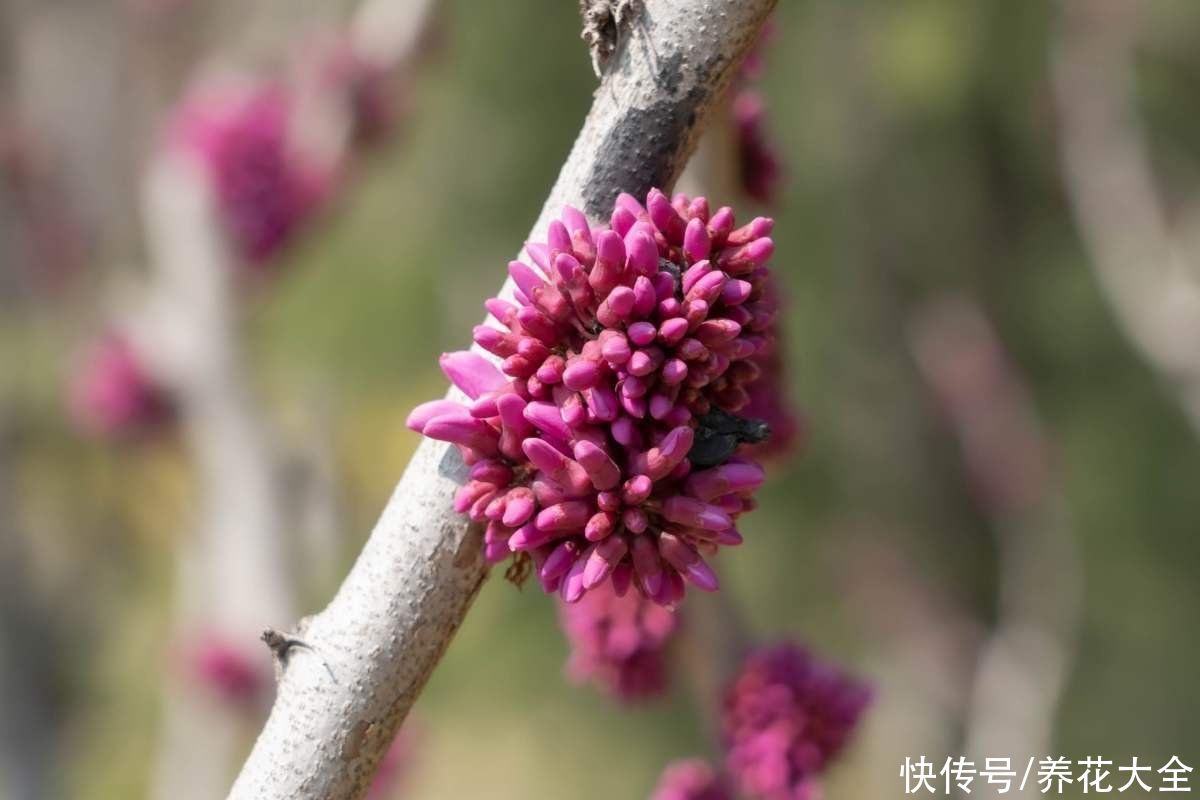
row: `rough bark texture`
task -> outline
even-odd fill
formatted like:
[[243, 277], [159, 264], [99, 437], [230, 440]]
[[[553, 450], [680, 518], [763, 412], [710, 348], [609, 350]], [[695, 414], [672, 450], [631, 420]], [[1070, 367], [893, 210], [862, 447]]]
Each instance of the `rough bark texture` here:
[[[291, 648], [272, 713], [229, 798], [358, 798], [364, 794], [381, 757], [465, 615], [487, 572], [481, 553], [481, 532], [451, 510], [452, 496], [466, 473], [457, 452], [443, 443], [422, 442], [352, 570], [327, 609], [304, 622], [296, 633], [308, 646]], [[564, 203], [574, 204], [596, 219], [606, 217], [619, 191], [643, 194], [652, 186], [670, 187], [690, 155], [706, 115], [752, 44], [775, 0], [705, 0], [686, 4], [670, 0], [644, 0], [620, 31], [621, 44], [595, 96], [593, 107], [530, 236], [538, 239]]]

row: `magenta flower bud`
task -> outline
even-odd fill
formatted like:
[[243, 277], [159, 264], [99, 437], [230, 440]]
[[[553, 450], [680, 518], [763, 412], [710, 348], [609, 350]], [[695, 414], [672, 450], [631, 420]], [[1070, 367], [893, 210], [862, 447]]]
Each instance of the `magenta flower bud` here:
[[618, 512], [622, 506], [622, 501], [621, 497], [618, 493], [611, 491], [602, 491], [597, 493], [597, 505], [603, 511], [614, 513]]
[[700, 218], [693, 218], [687, 225], [684, 236], [683, 251], [689, 263], [694, 264], [708, 258], [711, 251], [712, 241], [705, 223]]
[[595, 542], [607, 537], [616, 529], [617, 517], [612, 511], [600, 511], [589, 519], [585, 527], [585, 538], [589, 541]]
[[586, 591], [583, 574], [588, 560], [594, 547], [589, 549], [573, 563], [564, 578], [560, 590], [560, 596], [567, 603], [576, 603], [581, 599]]
[[708, 230], [714, 246], [723, 247], [734, 225], [734, 211], [728, 207], [721, 207], [713, 214], [708, 223]]
[[531, 377], [536, 370], [536, 365], [522, 355], [517, 354], [509, 357], [502, 362], [500, 369], [504, 374], [512, 377], [525, 378]]
[[493, 297], [486, 300], [484, 304], [487, 311], [500, 322], [509, 327], [516, 317], [517, 309], [514, 305], [502, 299]]
[[720, 295], [722, 302], [729, 306], [736, 306], [745, 302], [751, 295], [753, 288], [749, 282], [737, 279], [731, 279], [726, 282], [723, 287]]
[[504, 560], [511, 554], [511, 550], [505, 542], [489, 542], [484, 544], [484, 553], [485, 561], [491, 564], [498, 563]]
[[563, 373], [563, 383], [573, 391], [582, 391], [594, 387], [599, 381], [601, 377], [601, 371], [599, 365], [592, 361], [577, 358], [570, 362]]
[[590, 225], [586, 216], [579, 210], [566, 204], [563, 209], [561, 216], [562, 220], [567, 230], [572, 234], [579, 232], [590, 233]]
[[693, 329], [706, 319], [710, 310], [708, 303], [698, 298], [686, 301], [684, 308], [684, 317], [689, 323], [689, 329]]
[[596, 245], [596, 260], [588, 279], [590, 285], [599, 297], [603, 298], [620, 283], [626, 257], [625, 247], [621, 236], [611, 231], [602, 231], [595, 237]]
[[726, 274], [718, 270], [714, 270], [707, 273], [694, 282], [691, 288], [685, 295], [685, 300], [702, 300], [710, 306], [721, 294], [727, 280]]
[[619, 403], [615, 392], [609, 386], [597, 386], [585, 392], [584, 397], [589, 409], [597, 422], [612, 422], [616, 420], [619, 414]]
[[476, 353], [468, 351], [459, 351], [442, 355], [439, 362], [443, 372], [452, 383], [472, 399], [478, 398], [482, 394], [500, 389], [505, 383], [504, 377], [494, 365]]
[[638, 218], [626, 208], [618, 207], [614, 209], [610, 219], [610, 226], [613, 231], [623, 237], [630, 231], [637, 222]]
[[625, 413], [631, 418], [640, 420], [645, 417], [647, 408], [645, 398], [643, 397], [630, 397], [623, 394], [620, 398], [620, 404]]
[[[664, 771], [650, 800], [735, 800], [734, 792], [725, 779], [720, 775], [706, 762], [701, 759], [688, 759], [690, 760], [671, 762]], [[816, 800], [816, 798], [789, 798], [789, 800]]]
[[542, 401], [530, 402], [525, 406], [524, 413], [525, 419], [544, 433], [551, 435], [564, 442], [570, 441], [572, 435], [569, 427], [563, 420], [559, 410], [553, 403]]
[[529, 306], [523, 306], [516, 311], [516, 320], [524, 332], [537, 338], [547, 344], [552, 344], [559, 338], [559, 331], [553, 322], [536, 309]]
[[681, 277], [681, 287], [685, 297], [687, 296], [698, 281], [712, 272], [714, 268], [708, 260], [701, 260], [686, 270]]
[[668, 386], [677, 386], [687, 378], [689, 370], [687, 364], [683, 361], [677, 358], [673, 358], [668, 360], [663, 366], [661, 372], [661, 377], [664, 384]]
[[496, 486], [507, 486], [513, 477], [513, 471], [508, 465], [500, 461], [484, 459], [473, 464], [469, 471], [469, 477], [473, 480], [490, 483]]
[[[657, 364], [651, 352], [647, 350], [637, 350], [631, 357], [628, 365], [628, 369], [631, 374], [636, 377], [643, 377], [649, 375], [657, 369]], [[635, 396], [640, 396], [645, 394], [646, 390], [646, 386], [644, 382], [639, 382], [640, 389]]]
[[658, 331], [658, 338], [664, 345], [671, 346], [679, 343], [688, 332], [688, 324], [687, 320], [679, 317], [675, 317], [664, 321]]
[[662, 420], [666, 418], [674, 408], [674, 400], [671, 396], [657, 392], [650, 396], [649, 406], [649, 410], [651, 417], [657, 420]]
[[542, 546], [556, 538], [556, 532], [549, 529], [541, 529], [532, 522], [523, 525], [508, 538], [507, 545], [512, 551], [529, 551]]
[[591, 488], [590, 479], [584, 469], [576, 462], [568, 458], [542, 438], [530, 438], [523, 441], [523, 451], [533, 465], [564, 490], [578, 496], [586, 495]]
[[538, 513], [536, 520], [537, 528], [542, 531], [554, 531], [569, 532], [582, 531], [590, 516], [590, 512], [587, 504], [581, 501], [567, 501], [544, 509]]
[[633, 449], [641, 446], [643, 437], [635, 421], [626, 416], [622, 416], [611, 424], [611, 432], [615, 440], [624, 447], [628, 449]]
[[652, 189], [647, 198], [647, 208], [650, 217], [654, 224], [666, 237], [669, 241], [680, 242], [684, 240], [685, 230], [685, 221], [672, 206], [666, 195], [656, 189]]
[[547, 243], [552, 253], [555, 252], [570, 252], [571, 248], [571, 239], [570, 234], [563, 222], [559, 220], [553, 220], [548, 224], [547, 237]]
[[470, 481], [456, 491], [453, 506], [454, 510], [459, 513], [466, 513], [480, 497], [494, 492], [496, 487], [492, 484], [479, 481]]
[[482, 348], [502, 358], [510, 356], [516, 353], [517, 341], [515, 337], [486, 325], [478, 325], [473, 330], [473, 340]]
[[659, 538], [659, 550], [665, 560], [669, 563], [693, 584], [705, 591], [717, 591], [718, 581], [716, 575], [696, 550], [674, 534], [664, 532]]
[[653, 237], [640, 227], [635, 225], [625, 238], [624, 243], [627, 255], [627, 265], [636, 275], [644, 277], [655, 273], [658, 269], [658, 250]]
[[711, 348], [731, 342], [741, 333], [741, 326], [729, 319], [710, 319], [700, 324], [695, 331], [695, 337], [707, 347]]
[[646, 317], [653, 311], [657, 303], [657, 295], [651, 281], [644, 276], [638, 276], [634, 283], [633, 289], [635, 302], [631, 313], [638, 317]]
[[671, 272], [661, 271], [650, 278], [655, 294], [658, 305], [668, 301], [674, 301], [677, 287], [677, 279]]
[[613, 536], [605, 539], [595, 545], [584, 566], [583, 579], [584, 588], [590, 590], [608, 578], [612, 571], [625, 555], [629, 547], [622, 538]]
[[643, 396], [648, 391], [648, 386], [646, 381], [636, 376], [628, 375], [621, 382], [619, 388], [620, 396], [624, 398], [635, 398]]
[[580, 547], [573, 541], [565, 541], [556, 546], [547, 558], [539, 572], [542, 578], [548, 580], [565, 575], [579, 557]]
[[528, 298], [532, 299], [535, 293], [548, 285], [531, 268], [521, 261], [510, 261], [508, 267], [509, 274], [518, 287]]
[[560, 403], [560, 415], [564, 423], [573, 430], [583, 428], [587, 422], [587, 409], [580, 394], [573, 393]]
[[471, 402], [468, 409], [471, 416], [481, 419], [486, 419], [498, 416], [498, 394], [490, 392], [480, 396], [478, 399]]
[[605, 330], [599, 339], [603, 358], [613, 366], [624, 364], [629, 358], [631, 354], [629, 343], [624, 334], [618, 331]]
[[447, 400], [434, 400], [418, 405], [409, 415], [406, 420], [406, 426], [411, 430], [421, 433], [428, 422], [435, 417], [442, 415], [460, 413], [464, 408], [458, 403]]
[[740, 246], [770, 235], [774, 226], [774, 220], [766, 217], [757, 217], [748, 224], [731, 232], [728, 236], [726, 243], [729, 246]]
[[676, 317], [681, 317], [683, 314], [683, 309], [679, 300], [674, 297], [670, 297], [665, 300], [660, 300], [657, 309], [658, 317], [662, 320], [666, 321]]
[[681, 341], [676, 348], [675, 353], [679, 358], [689, 362], [701, 361], [707, 358], [709, 353], [706, 347], [696, 339], [692, 337], [688, 337]]
[[692, 473], [685, 486], [689, 494], [702, 501], [709, 501], [721, 496], [733, 493], [752, 492], [760, 486], [765, 478], [765, 473], [759, 465], [749, 462], [736, 462], [697, 472]]
[[635, 197], [625, 192], [620, 192], [615, 202], [616, 207], [624, 209], [637, 219], [641, 219], [647, 217], [646, 209], [642, 205]]
[[501, 520], [507, 527], [516, 528], [525, 524], [532, 516], [536, 508], [533, 492], [529, 488], [520, 487], [510, 491], [507, 496], [507, 503]]
[[730, 516], [716, 507], [690, 497], [676, 495], [665, 501], [663, 505], [663, 515], [668, 520], [682, 525], [716, 531], [723, 530], [732, 527], [733, 522]]
[[639, 508], [627, 508], [622, 514], [622, 521], [625, 527], [631, 532], [635, 534], [640, 534], [645, 532], [649, 524], [649, 520], [646, 512]]
[[622, 489], [621, 500], [626, 504], [632, 506], [640, 505], [649, 497], [653, 487], [653, 480], [648, 475], [636, 475], [626, 481]]
[[659, 595], [663, 581], [663, 574], [662, 567], [656, 547], [647, 537], [638, 536], [634, 538], [631, 546], [632, 562], [636, 576], [645, 593], [652, 598]]
[[772, 239], [763, 237], [740, 247], [735, 250], [723, 253], [718, 263], [720, 267], [731, 274], [744, 274], [764, 265], [770, 258], [774, 251], [774, 244]]
[[634, 323], [629, 326], [626, 332], [630, 340], [639, 347], [643, 347], [653, 342], [657, 334], [657, 330], [652, 323], [644, 321], [640, 321]]
[[541, 270], [544, 274], [548, 275], [550, 270], [550, 251], [548, 246], [543, 243], [525, 242], [525, 250], [529, 257]]
[[587, 472], [593, 486], [598, 490], [608, 490], [617, 486], [621, 480], [621, 471], [606, 452], [598, 446], [588, 441], [578, 441], [574, 448], [575, 459]]
[[[688, 408], [678, 404], [662, 421], [669, 426], [676, 427], [686, 425], [691, 422], [692, 415]], [[689, 462], [682, 462], [680, 466], [685, 465]]]
[[554, 385], [561, 382], [565, 368], [565, 361], [561, 356], [553, 355], [546, 358], [538, 368], [535, 374], [538, 380], [544, 384]]
[[497, 456], [498, 432], [485, 421], [473, 418], [462, 408], [461, 413], [440, 415], [425, 423], [422, 433], [427, 437], [464, 446], [484, 457]]
[[612, 290], [597, 310], [597, 318], [602, 324], [610, 326], [617, 326], [624, 320], [628, 319], [634, 308], [636, 298], [633, 289], [623, 286], [618, 286]]

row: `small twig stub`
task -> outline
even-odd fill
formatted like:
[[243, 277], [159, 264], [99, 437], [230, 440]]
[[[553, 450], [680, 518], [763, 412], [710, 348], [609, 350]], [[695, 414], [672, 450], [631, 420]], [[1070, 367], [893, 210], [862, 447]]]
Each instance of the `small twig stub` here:
[[637, 10], [640, 0], [580, 0], [580, 11], [583, 22], [581, 37], [588, 45], [594, 72], [598, 78], [602, 77], [610, 61], [619, 48], [621, 28]]

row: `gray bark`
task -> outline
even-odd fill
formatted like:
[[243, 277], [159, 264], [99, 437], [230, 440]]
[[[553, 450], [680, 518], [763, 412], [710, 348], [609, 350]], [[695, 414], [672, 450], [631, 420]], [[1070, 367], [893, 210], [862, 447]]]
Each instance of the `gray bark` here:
[[[452, 499], [466, 472], [456, 450], [442, 443], [425, 440], [419, 447], [352, 570], [326, 609], [302, 623], [296, 635], [306, 643], [288, 651], [272, 713], [230, 794], [229, 798], [359, 798], [365, 793], [381, 757], [449, 643], [486, 576], [480, 531], [451, 509]], [[606, 218], [619, 191], [642, 195], [651, 187], [671, 187], [691, 153], [709, 111], [724, 90], [774, 4], [774, 0], [642, 0], [621, 30], [621, 45], [595, 95], [593, 107], [530, 236], [538, 240], [564, 204], [574, 204], [594, 219]]]

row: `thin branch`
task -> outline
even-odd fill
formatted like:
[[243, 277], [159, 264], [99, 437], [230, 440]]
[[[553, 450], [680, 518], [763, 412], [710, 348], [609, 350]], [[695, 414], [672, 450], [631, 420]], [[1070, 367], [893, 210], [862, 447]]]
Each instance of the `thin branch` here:
[[1182, 407], [1196, 431], [1200, 434], [1200, 282], [1183, 259], [1195, 257], [1170, 231], [1148, 157], [1144, 135], [1133, 107], [1133, 51], [1142, 4], [1111, 0], [1064, 0], [1053, 60], [1054, 94], [1059, 123], [1059, 142], [1065, 187], [1101, 288], [1130, 341], [1175, 390]]
[[[985, 756], [1048, 753], [1060, 699], [1074, 654], [1082, 599], [1082, 577], [1079, 557], [1042, 428], [1025, 385], [983, 312], [966, 297], [951, 297], [932, 304], [912, 316], [908, 337], [916, 364], [960, 445], [964, 470], [977, 504], [988, 520], [995, 540], [999, 586], [998, 620], [980, 648], [970, 700], [964, 722], [966, 755], [981, 764]], [[1037, 791], [1031, 786], [1019, 794], [1032, 797]]]
[[[441, 442], [422, 442], [357, 561], [331, 603], [297, 632], [313, 649], [296, 652], [282, 676], [274, 709], [229, 797], [234, 798], [358, 798], [364, 793], [381, 757], [449, 643], [486, 576], [480, 531], [452, 511], [452, 497], [466, 473], [457, 451]], [[530, 236], [537, 239], [565, 203], [577, 206], [595, 220], [606, 216], [620, 190], [642, 195], [652, 186], [670, 187], [690, 154], [709, 110], [752, 43], [774, 0], [707, 0], [685, 4], [669, 0], [646, 0], [629, 24], [610, 70], [599, 87], [590, 113]]]
[[[189, 638], [214, 635], [231, 644], [244, 644], [248, 658], [264, 624], [285, 624], [299, 613], [292, 551], [298, 543], [288, 533], [296, 517], [294, 499], [287, 496], [287, 467], [268, 414], [255, 394], [246, 359], [243, 324], [245, 288], [238, 283], [238, 267], [203, 169], [177, 150], [165, 148], [152, 160], [142, 188], [143, 218], [152, 271], [149, 301], [134, 325], [135, 339], [159, 376], [172, 387], [180, 405], [180, 421], [188, 450], [195, 465], [198, 500], [195, 529], [179, 546], [175, 642], [194, 654]], [[156, 774], [156, 796], [176, 798], [210, 798], [222, 794], [255, 722], [254, 710], [216, 702], [170, 675], [165, 705], [164, 738]], [[401, 69], [414, 59], [433, 0], [392, 1], [389, 15], [380, 18], [377, 1], [363, 2], [350, 27], [357, 47], [366, 19], [372, 20], [369, 58], [381, 67]], [[323, 163], [342, 164], [351, 146], [351, 107], [324, 87], [302, 82], [296, 85], [302, 140]]]

